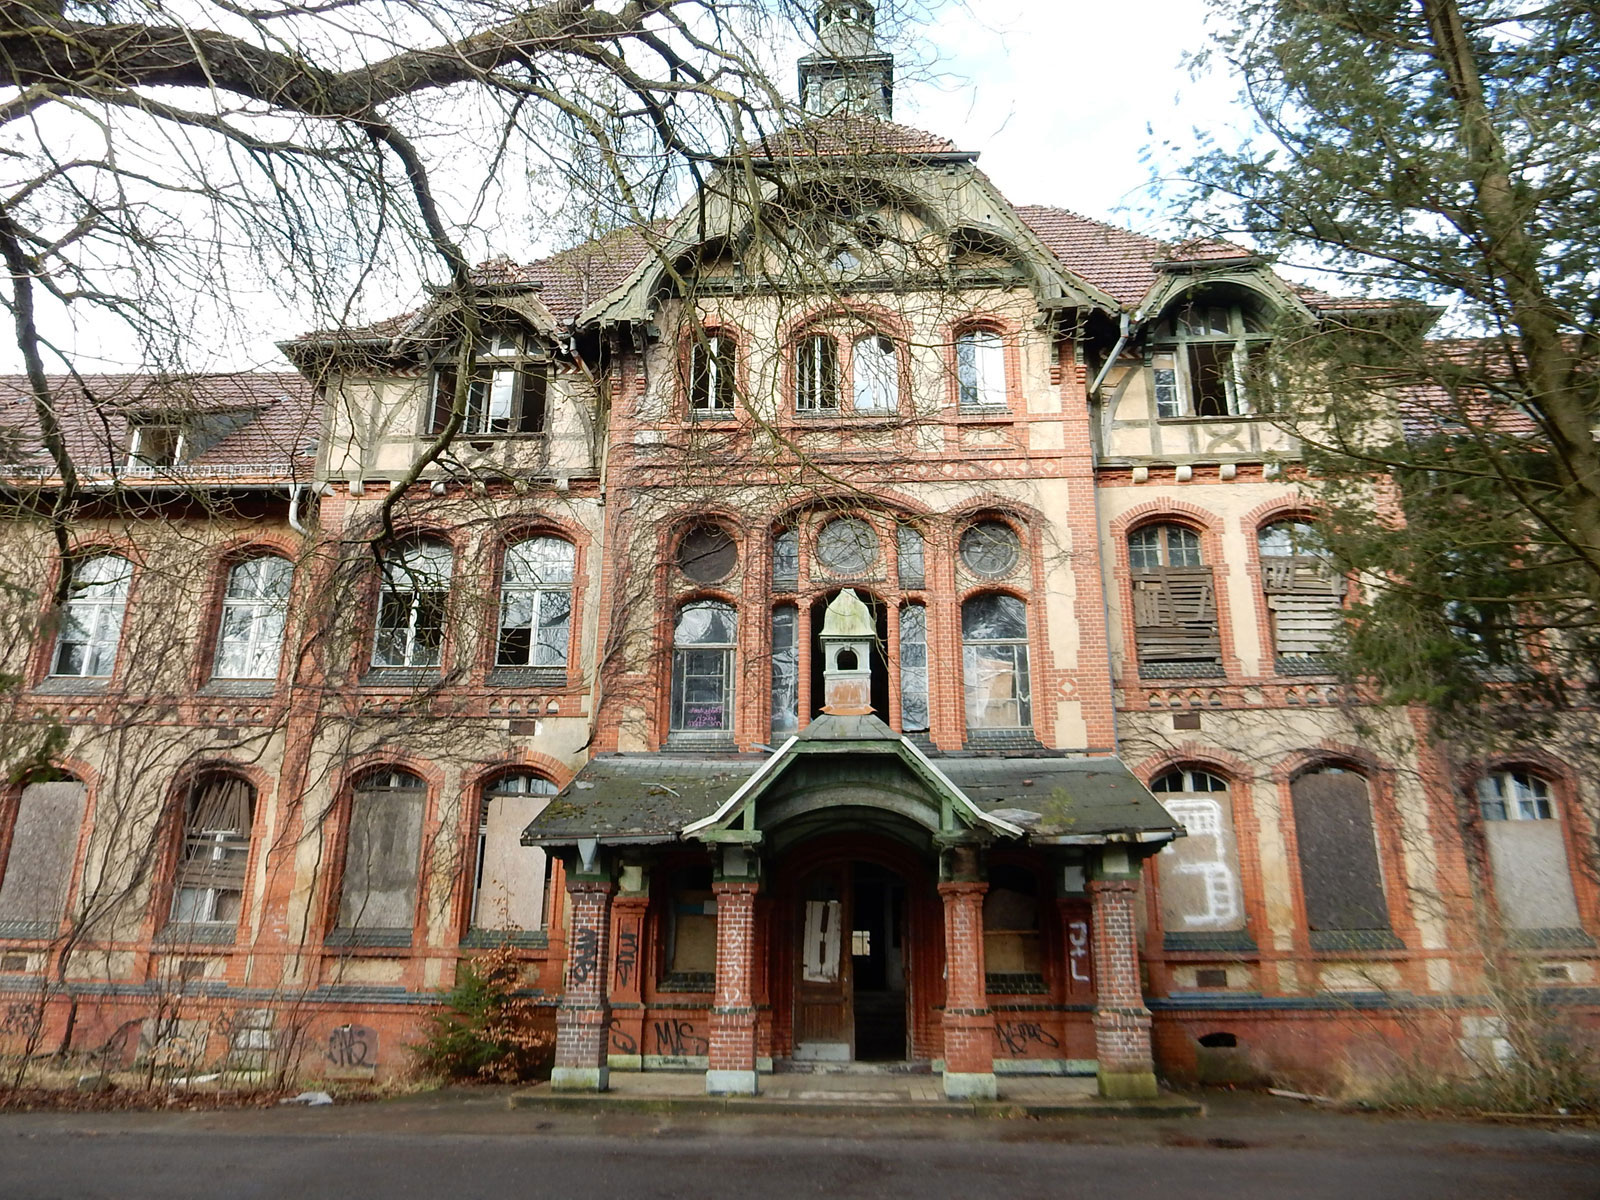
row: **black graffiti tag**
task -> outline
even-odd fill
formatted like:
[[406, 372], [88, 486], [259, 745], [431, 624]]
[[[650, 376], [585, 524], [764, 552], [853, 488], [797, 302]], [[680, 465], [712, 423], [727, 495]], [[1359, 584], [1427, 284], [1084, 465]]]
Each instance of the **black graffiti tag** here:
[[691, 1020], [682, 1018], [667, 1020], [657, 1020], [653, 1026], [657, 1053], [665, 1056], [676, 1057], [691, 1057], [707, 1055], [710, 1045], [706, 1038], [698, 1035]]
[[573, 955], [569, 969], [569, 981], [574, 984], [585, 984], [594, 976], [599, 967], [599, 933], [593, 929], [581, 928], [574, 933], [573, 948]]
[[609, 1038], [611, 1050], [618, 1054], [629, 1055], [635, 1055], [639, 1052], [635, 1038], [619, 1027], [618, 1018], [613, 1017], [609, 1026]]
[[375, 1030], [361, 1025], [346, 1024], [333, 1029], [328, 1037], [324, 1056], [331, 1065], [341, 1068], [375, 1067], [377, 1062], [378, 1036]]
[[615, 965], [617, 984], [618, 988], [625, 988], [629, 986], [638, 961], [638, 930], [620, 930]]
[[997, 1022], [995, 1029], [996, 1036], [1003, 1050], [1012, 1055], [1022, 1055], [1033, 1045], [1050, 1048], [1060, 1048], [1056, 1037], [1043, 1029], [1039, 1022], [1027, 1021], [1012, 1022]]

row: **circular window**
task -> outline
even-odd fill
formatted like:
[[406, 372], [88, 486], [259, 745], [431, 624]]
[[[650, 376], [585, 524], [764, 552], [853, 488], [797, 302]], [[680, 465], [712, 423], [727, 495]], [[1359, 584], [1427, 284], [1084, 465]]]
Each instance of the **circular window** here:
[[836, 575], [860, 575], [877, 561], [879, 551], [877, 536], [870, 524], [857, 518], [842, 518], [831, 521], [822, 528], [817, 540], [817, 556], [823, 566]]
[[677, 566], [688, 579], [701, 583], [710, 583], [724, 579], [733, 572], [738, 562], [737, 548], [731, 535], [720, 526], [707, 525], [693, 528], [680, 543], [677, 556]]
[[982, 576], [994, 578], [1009, 575], [1017, 565], [1020, 555], [1020, 548], [1016, 532], [1002, 521], [988, 520], [979, 522], [968, 528], [962, 536], [959, 549], [961, 559], [969, 569]]

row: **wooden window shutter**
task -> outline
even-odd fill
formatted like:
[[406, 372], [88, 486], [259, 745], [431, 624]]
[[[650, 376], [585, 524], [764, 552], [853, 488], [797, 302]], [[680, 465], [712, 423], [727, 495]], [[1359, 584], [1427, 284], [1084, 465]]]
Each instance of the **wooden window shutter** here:
[[1140, 661], [1148, 662], [1214, 660], [1221, 654], [1212, 570], [1209, 566], [1146, 568], [1133, 572], [1133, 591], [1135, 634]]
[[244, 780], [224, 777], [205, 784], [194, 800], [185, 832], [183, 856], [178, 869], [178, 886], [188, 888], [213, 888], [238, 891], [243, 889], [251, 829], [254, 789]]
[[1276, 652], [1281, 655], [1322, 654], [1331, 649], [1338, 636], [1346, 581], [1325, 560], [1312, 556], [1267, 556], [1262, 558], [1263, 585], [1273, 617]]
[[443, 430], [448, 422], [452, 410], [456, 383], [456, 373], [452, 370], [439, 370], [434, 377], [434, 392], [430, 428], [431, 432], [437, 433]]

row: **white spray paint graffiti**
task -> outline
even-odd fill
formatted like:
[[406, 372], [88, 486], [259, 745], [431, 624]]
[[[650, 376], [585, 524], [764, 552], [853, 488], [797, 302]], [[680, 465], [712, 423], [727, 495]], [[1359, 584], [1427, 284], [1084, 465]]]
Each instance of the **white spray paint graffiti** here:
[[1232, 926], [1241, 914], [1241, 902], [1238, 881], [1226, 858], [1223, 830], [1224, 815], [1222, 806], [1215, 800], [1199, 796], [1163, 796], [1163, 802], [1170, 813], [1184, 824], [1188, 837], [1183, 856], [1178, 855], [1175, 846], [1169, 846], [1166, 853], [1191, 860], [1178, 862], [1175, 866], [1177, 873], [1200, 876], [1204, 882], [1205, 912], [1183, 914], [1182, 920], [1189, 928], [1220, 928]]

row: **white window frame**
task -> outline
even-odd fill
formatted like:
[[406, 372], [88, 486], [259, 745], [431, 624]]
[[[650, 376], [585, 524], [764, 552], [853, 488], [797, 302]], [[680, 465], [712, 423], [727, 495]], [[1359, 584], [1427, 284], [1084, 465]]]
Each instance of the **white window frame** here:
[[[293, 583], [293, 564], [277, 555], [263, 555], [230, 565], [226, 578], [213, 667], [213, 679], [269, 680], [278, 678], [289, 600]], [[254, 579], [254, 594], [235, 595], [235, 578], [248, 569], [269, 562], [282, 564], [282, 595], [271, 595], [270, 580]], [[226, 662], [230, 649], [241, 649], [240, 657], [246, 668], [241, 671], [228, 670]], [[243, 638], [229, 636], [229, 630], [243, 627]], [[262, 669], [252, 672], [249, 667], [259, 662]]]
[[[371, 665], [378, 669], [416, 669], [437, 668], [442, 664], [446, 627], [446, 611], [453, 572], [453, 549], [443, 540], [424, 538], [402, 544], [384, 555], [379, 584], [379, 600]], [[387, 597], [408, 596], [402, 653], [393, 661], [383, 659], [384, 635], [391, 629], [384, 624]], [[438, 644], [430, 651], [419, 643], [418, 635], [426, 597], [437, 597], [440, 608]], [[412, 581], [409, 587], [401, 588], [393, 573], [398, 568]], [[442, 564], [442, 571], [427, 564]], [[416, 561], [422, 566], [410, 566]]]
[[1009, 407], [1005, 357], [1005, 339], [999, 332], [985, 328], [968, 329], [957, 336], [956, 344], [956, 363], [959, 409], [973, 411], [993, 411]]
[[[114, 673], [132, 577], [132, 564], [120, 555], [100, 554], [72, 561], [69, 567], [72, 576], [62, 617], [62, 623], [52, 658], [51, 675], [57, 677], [110, 678]], [[90, 568], [103, 563], [120, 563], [113, 578], [84, 581], [83, 576]], [[77, 670], [63, 669], [68, 647], [83, 646], [84, 654]], [[76, 628], [86, 635], [80, 640], [73, 640], [69, 636]]]
[[[576, 547], [565, 539], [547, 535], [538, 535], [507, 546], [503, 569], [500, 613], [495, 658], [496, 668], [530, 667], [565, 671], [569, 664], [569, 648], [572, 626], [572, 600], [576, 561]], [[508, 631], [507, 618], [513, 603], [519, 600], [526, 602], [531, 621], [515, 628], [530, 630], [528, 654], [531, 661], [521, 662], [506, 661], [505, 638]], [[520, 548], [548, 547], [561, 547], [563, 552], [550, 558], [548, 570], [530, 562], [529, 577], [512, 578], [513, 557]], [[558, 646], [545, 640], [545, 632], [558, 624], [546, 611], [549, 606], [559, 607], [565, 603], [564, 618], [558, 623], [567, 633]], [[551, 661], [540, 661], [542, 649], [551, 651]]]

